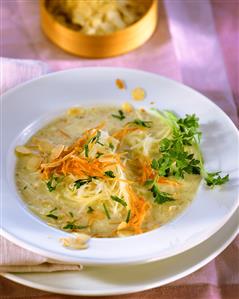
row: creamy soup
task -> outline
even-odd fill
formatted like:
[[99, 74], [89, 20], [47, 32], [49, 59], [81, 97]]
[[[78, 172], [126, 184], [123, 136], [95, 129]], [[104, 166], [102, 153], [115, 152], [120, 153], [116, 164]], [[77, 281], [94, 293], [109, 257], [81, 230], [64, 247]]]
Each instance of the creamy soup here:
[[123, 107], [111, 107], [105, 106], [90, 108], [71, 108], [65, 114], [54, 120], [31, 137], [24, 146], [16, 147], [17, 158], [16, 171], [16, 183], [21, 196], [31, 210], [48, 224], [55, 227], [68, 232], [81, 232], [96, 237], [109, 237], [126, 236], [143, 233], [161, 226], [174, 218], [185, 209], [192, 200], [197, 190], [201, 177], [197, 168], [197, 162], [192, 162], [198, 155], [197, 149], [192, 145], [185, 145], [185, 150], [192, 165], [179, 168], [181, 161], [173, 160], [169, 163], [167, 152], [173, 152], [167, 143], [175, 134], [170, 118], [163, 116], [160, 112], [154, 111], [137, 110], [128, 105]]

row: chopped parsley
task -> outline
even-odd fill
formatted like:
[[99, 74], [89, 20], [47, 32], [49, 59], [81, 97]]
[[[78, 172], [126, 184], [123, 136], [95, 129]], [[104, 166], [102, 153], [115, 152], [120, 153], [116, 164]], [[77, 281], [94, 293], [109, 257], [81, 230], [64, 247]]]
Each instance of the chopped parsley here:
[[73, 213], [70, 211], [69, 214], [71, 217], [74, 217]]
[[195, 142], [200, 142], [201, 134], [202, 134], [199, 130], [199, 118], [197, 118], [195, 114], [191, 115], [186, 114], [186, 116], [185, 118], [181, 118], [177, 120], [177, 129], [175, 129], [173, 133], [175, 139], [176, 138], [181, 138], [184, 145], [191, 145]]
[[97, 177], [89, 177], [86, 179], [80, 179], [74, 182], [74, 186], [77, 190], [78, 189], [82, 186], [91, 182], [92, 182], [92, 179], [97, 179]]
[[[152, 161], [151, 166], [159, 176], [174, 176], [177, 178], [184, 178], [185, 173], [192, 174], [201, 174], [208, 186], [212, 187], [226, 183], [229, 179], [229, 174], [223, 177], [219, 176], [220, 172], [208, 173], [205, 169], [203, 163], [203, 159], [199, 149], [199, 145], [201, 137], [201, 133], [199, 130], [199, 120], [195, 114], [188, 115], [184, 118], [177, 118], [173, 113], [166, 111], [163, 113], [155, 110], [162, 120], [172, 127], [172, 138], [164, 138], [160, 143], [160, 150], [161, 156], [158, 160], [154, 159]], [[192, 153], [186, 150], [187, 148], [193, 146], [199, 151], [197, 157]]]
[[153, 181], [155, 180], [149, 179], [145, 181], [144, 185], [147, 186], [151, 185], [155, 182]]
[[87, 143], [86, 145], [85, 143], [84, 148], [85, 157], [89, 157], [89, 147]]
[[67, 222], [67, 224], [62, 228], [65, 229], [75, 230], [78, 229], [84, 229], [88, 227], [88, 225], [85, 226], [81, 225], [75, 225], [74, 222]]
[[58, 219], [58, 216], [57, 216], [53, 214], [50, 213], [46, 215], [47, 217], [52, 218], [56, 220]]
[[96, 135], [91, 138], [88, 143], [93, 143], [94, 142], [100, 144], [102, 146], [104, 146], [104, 144], [103, 144], [99, 141], [101, 134], [101, 132], [99, 131], [97, 131]]
[[53, 212], [55, 212], [57, 209], [57, 207], [54, 208], [50, 211], [49, 212], [46, 216], [50, 218], [52, 218], [56, 220], [58, 219], [58, 216], [54, 215]]
[[103, 207], [106, 215], [108, 219], [111, 219], [109, 212], [105, 204], [106, 203], [103, 203]]
[[130, 219], [131, 214], [131, 210], [128, 210], [127, 216], [126, 219], [126, 223], [128, 223]]
[[[104, 144], [100, 142], [100, 140], [101, 132], [99, 131], [97, 131], [96, 135], [89, 139], [89, 140], [84, 146], [84, 151], [85, 157], [89, 157], [89, 144], [94, 142], [101, 145], [102, 146], [104, 146]], [[102, 154], [100, 152], [98, 157], [97, 156], [96, 154], [96, 158], [97, 158]]]
[[119, 196], [112, 196], [111, 194], [111, 199], [119, 203], [125, 207], [127, 206], [127, 204], [123, 199], [118, 197]]
[[114, 146], [110, 141], [109, 146], [109, 148], [113, 151], [114, 150]]
[[50, 192], [54, 191], [59, 183], [59, 178], [54, 176], [52, 176], [49, 181], [46, 182], [46, 186], [47, 186], [49, 192]]
[[116, 118], [120, 120], [126, 119], [125, 118], [125, 116], [122, 110], [118, 110], [119, 115], [118, 113], [118, 115], [114, 114], [112, 114], [112, 117]]
[[103, 153], [99, 152], [96, 153], [96, 158], [98, 158], [102, 156], [103, 155], [105, 155]]
[[114, 171], [108, 170], [110, 171], [106, 171], [105, 174], [107, 176], [113, 178], [115, 178], [115, 176], [113, 172]]
[[87, 213], [90, 214], [94, 212], [94, 209], [90, 206], [88, 206], [88, 208]]
[[212, 173], [207, 173], [206, 177], [205, 178], [206, 183], [209, 187], [213, 187], [217, 185], [221, 185], [229, 181], [229, 175], [227, 174], [226, 176], [222, 177], [219, 175], [221, 172], [216, 172]]
[[153, 184], [153, 185], [150, 190], [152, 193], [154, 198], [154, 202], [158, 204], [162, 204], [166, 202], [173, 201], [176, 199], [172, 198], [170, 194], [165, 192], [161, 192], [156, 184]]
[[199, 167], [200, 161], [196, 159], [195, 159], [193, 154], [190, 154], [184, 150], [183, 146], [179, 146], [178, 148], [172, 148], [166, 152], [163, 152], [162, 156], [161, 158], [157, 160], [153, 159], [152, 162], [151, 167], [155, 170], [157, 171], [159, 176], [167, 176], [171, 175], [176, 177], [177, 178], [184, 178], [184, 174], [186, 173], [193, 174], [200, 174], [200, 165]]
[[23, 190], [26, 190], [27, 188], [27, 186], [25, 186], [24, 185]]
[[151, 128], [152, 124], [152, 121], [144, 121], [140, 119], [136, 119], [133, 121], [129, 123], [131, 124], [135, 124], [143, 127], [150, 128]]

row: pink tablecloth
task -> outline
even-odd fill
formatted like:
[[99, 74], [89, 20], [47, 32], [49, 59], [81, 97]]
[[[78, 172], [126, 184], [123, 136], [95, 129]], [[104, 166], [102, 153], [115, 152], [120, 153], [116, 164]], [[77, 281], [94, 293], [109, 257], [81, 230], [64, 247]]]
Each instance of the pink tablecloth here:
[[[44, 37], [39, 28], [38, 9], [36, 1], [24, 0], [2, 0], [2, 34], [1, 55], [6, 57], [44, 60], [47, 64], [50, 71], [68, 68], [95, 65], [108, 65], [132, 67], [143, 69], [158, 73], [186, 83], [207, 95], [225, 111], [237, 125], [238, 119], [237, 112], [238, 108], [239, 92], [238, 76], [239, 64], [238, 56], [239, 50], [239, 30], [238, 26], [239, 18], [239, 2], [231, 0], [226, 1], [214, 0], [211, 3], [207, 0], [165, 0], [164, 5], [166, 9], [167, 19], [161, 6], [159, 12], [159, 25], [157, 31], [149, 42], [135, 51], [120, 57], [101, 60], [88, 60], [76, 58], [65, 53], [53, 45]], [[200, 270], [172, 284], [153, 290], [125, 296], [119, 298], [157, 298], [162, 299], [175, 298], [216, 299], [223, 298], [234, 299], [238, 298], [239, 290], [238, 256], [239, 238], [218, 257]], [[66, 298], [66, 296], [50, 294], [21, 286], [1, 278], [0, 283], [0, 298]], [[20, 82], [21, 80], [13, 70], [15, 66], [5, 69], [1, 89], [8, 89], [11, 85], [11, 80], [5, 80], [11, 76]], [[16, 63], [21, 64], [21, 60]]]

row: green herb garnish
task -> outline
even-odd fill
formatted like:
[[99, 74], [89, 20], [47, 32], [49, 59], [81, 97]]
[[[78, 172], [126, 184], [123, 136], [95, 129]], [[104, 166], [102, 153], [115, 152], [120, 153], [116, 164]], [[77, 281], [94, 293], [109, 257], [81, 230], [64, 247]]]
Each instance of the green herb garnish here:
[[194, 155], [189, 153], [185, 151], [184, 150], [183, 146], [179, 146], [176, 148], [172, 148], [168, 150], [169, 151], [163, 153], [161, 158], [157, 160], [153, 159], [152, 162], [151, 166], [153, 169], [157, 171], [159, 176], [167, 176], [171, 175], [176, 177], [177, 178], [184, 178], [184, 174], [186, 173], [193, 174], [200, 174], [200, 161], [196, 159], [194, 159]]
[[71, 217], [74, 217], [73, 213], [70, 211], [69, 214]]
[[127, 205], [127, 203], [122, 199], [117, 196], [112, 196], [111, 194], [111, 199], [117, 202], [126, 207]]
[[24, 185], [23, 190], [26, 190], [27, 188], [27, 186], [25, 186]]
[[207, 173], [206, 178], [205, 176], [205, 180], [207, 185], [213, 188], [213, 187], [217, 185], [221, 185], [229, 181], [229, 175], [227, 174], [226, 176], [222, 177], [219, 175], [221, 172], [215, 172], [213, 173]]
[[118, 110], [119, 115], [113, 114], [112, 113], [112, 117], [116, 118], [120, 120], [126, 119], [125, 118], [125, 116], [122, 110]]
[[106, 215], [108, 219], [111, 219], [109, 212], [105, 204], [106, 203], [103, 203], [103, 207]]
[[150, 190], [152, 193], [154, 198], [154, 202], [158, 204], [162, 204], [169, 201], [174, 201], [174, 197], [173, 199], [170, 194], [165, 192], [161, 192], [156, 184], [153, 184], [152, 188]]
[[67, 224], [62, 228], [64, 229], [68, 229], [72, 230], [79, 229], [84, 229], [88, 227], [88, 225], [85, 226], [81, 225], [75, 225], [74, 222], [67, 222]]
[[53, 214], [50, 213], [46, 215], [47, 217], [52, 218], [56, 220], [58, 219], [58, 216], [57, 216]]
[[80, 179], [74, 182], [74, 186], [77, 190], [78, 189], [82, 186], [91, 182], [92, 182], [92, 179], [97, 179], [97, 177], [89, 177], [86, 179]]
[[131, 214], [131, 210], [128, 210], [127, 216], [126, 219], [126, 223], [128, 223], [130, 219]]
[[[85, 157], [89, 157], [89, 144], [94, 142], [101, 145], [102, 146], [104, 146], [104, 144], [103, 144], [98, 140], [100, 140], [101, 132], [99, 131], [97, 131], [96, 135], [89, 139], [89, 141], [84, 145], [84, 149]], [[97, 156], [96, 154], [97, 159], [101, 154], [102, 155], [100, 152], [97, 158]]]
[[78, 189], [82, 186], [91, 182], [92, 181], [90, 177], [89, 179], [80, 179], [74, 182], [74, 187], [75, 185], [76, 189]]
[[147, 179], [149, 180], [146, 180], [144, 184], [145, 186], [149, 186], [153, 184], [154, 182], [155, 181], [151, 179]]
[[105, 155], [103, 153], [99, 152], [96, 153], [96, 158], [98, 158], [103, 155]]
[[107, 176], [113, 178], [115, 178], [115, 176], [113, 172], [114, 171], [108, 170], [110, 171], [106, 171], [105, 174]]
[[85, 143], [84, 148], [85, 157], [89, 157], [89, 147], [87, 143], [86, 145]]
[[96, 135], [91, 138], [88, 143], [93, 143], [94, 142], [100, 144], [102, 146], [104, 146], [104, 144], [103, 144], [99, 141], [101, 134], [101, 132], [99, 131], [97, 131]]
[[87, 213], [90, 214], [94, 212], [94, 209], [90, 206], [88, 206], [88, 208]]
[[59, 178], [54, 176], [52, 176], [49, 181], [46, 182], [47, 187], [49, 192], [50, 192], [54, 191], [59, 183]]
[[[153, 108], [153, 110], [161, 119], [164, 122], [172, 128], [172, 137], [163, 139], [160, 144], [160, 148], [161, 156], [158, 160], [154, 159], [152, 161], [151, 166], [157, 173], [157, 175], [166, 177], [171, 175], [177, 178], [184, 178], [185, 173], [192, 174], [201, 174], [207, 185], [212, 187], [226, 183], [229, 179], [229, 174], [223, 177], [219, 176], [220, 172], [208, 173], [204, 168], [202, 155], [199, 148], [199, 145], [201, 137], [201, 133], [199, 130], [199, 120], [195, 114], [186, 116], [185, 118], [177, 118], [173, 113], [166, 111], [163, 113]], [[196, 158], [194, 154], [187, 151], [187, 148], [193, 146], [199, 152]]]
[[49, 212], [46, 216], [50, 218], [57, 219], [58, 219], [58, 216], [54, 215], [53, 212], [55, 212], [57, 209], [57, 207], [56, 207], [51, 210]]
[[138, 125], [143, 127], [150, 128], [152, 125], [152, 121], [144, 121], [140, 119], [135, 119], [134, 121], [130, 122], [130, 123]]
[[112, 151], [114, 150], [114, 146], [110, 141], [109, 146]]

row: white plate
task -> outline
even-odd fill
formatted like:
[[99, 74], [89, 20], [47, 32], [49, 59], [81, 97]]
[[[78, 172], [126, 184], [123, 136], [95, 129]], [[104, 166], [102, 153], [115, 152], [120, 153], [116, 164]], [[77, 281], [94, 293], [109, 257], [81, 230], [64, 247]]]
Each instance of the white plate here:
[[[238, 205], [238, 196], [239, 188], [238, 184], [239, 166], [238, 156], [239, 142], [237, 130], [229, 118], [215, 105], [202, 95], [187, 87], [175, 82], [157, 75], [135, 70], [112, 68], [82, 68], [51, 74], [27, 83], [8, 92], [2, 97], [3, 119], [3, 148], [1, 154], [1, 165], [4, 175], [0, 177], [3, 188], [2, 212], [3, 235], [10, 240], [21, 246], [53, 259], [90, 264], [128, 264], [148, 262], [165, 258], [178, 254], [195, 246], [207, 239], [223, 226], [233, 213]], [[150, 107], [150, 101], [154, 101], [157, 108], [171, 110], [177, 112], [180, 116], [195, 113], [199, 116], [203, 133], [202, 148], [204, 155], [206, 168], [211, 171], [221, 170], [230, 174], [230, 182], [220, 188], [210, 190], [202, 184], [195, 199], [185, 212], [173, 221], [155, 230], [144, 234], [126, 238], [100, 239], [92, 238], [88, 249], [80, 251], [69, 250], [60, 245], [59, 238], [67, 236], [68, 233], [52, 228], [30, 213], [17, 194], [14, 179], [14, 172], [15, 160], [14, 149], [17, 144], [22, 144], [47, 121], [68, 107], [73, 105], [120, 104], [130, 99], [130, 91], [137, 86], [143, 87], [147, 92], [147, 98], [142, 102], [134, 103], [138, 107]], [[117, 89], [115, 85], [115, 78], [121, 78], [125, 80], [128, 88], [124, 91]]]
[[87, 267], [81, 272], [66, 272], [50, 273], [10, 274], [4, 274], [3, 276], [11, 280], [30, 287], [38, 289], [62, 294], [94, 296], [111, 295], [117, 295], [137, 292], [161, 286], [174, 281], [192, 273], [207, 264], [225, 249], [232, 241], [236, 236], [238, 232], [238, 212], [237, 210], [227, 223], [214, 235], [206, 241], [192, 249], [181, 254], [161, 261], [141, 265], [121, 266], [109, 266], [105, 267], [99, 266], [95, 267], [91, 266]]

